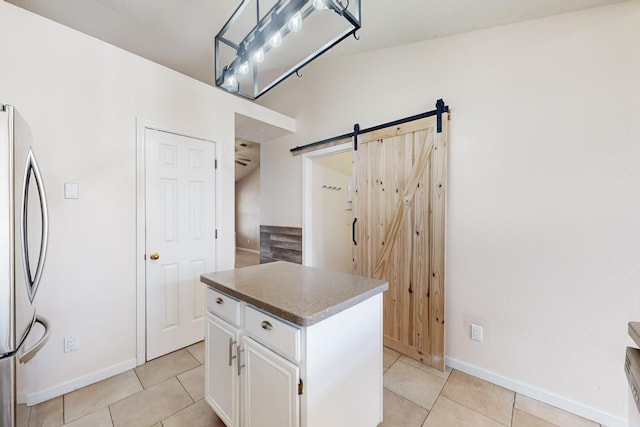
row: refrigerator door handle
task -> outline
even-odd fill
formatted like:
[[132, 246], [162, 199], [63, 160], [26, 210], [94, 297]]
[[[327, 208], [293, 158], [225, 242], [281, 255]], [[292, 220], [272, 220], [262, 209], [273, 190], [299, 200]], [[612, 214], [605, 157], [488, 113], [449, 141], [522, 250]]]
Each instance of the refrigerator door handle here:
[[25, 350], [23, 354], [18, 357], [18, 361], [22, 364], [29, 362], [40, 350], [44, 346], [48, 340], [50, 335], [49, 325], [47, 320], [39, 316], [37, 316], [34, 323], [39, 323], [43, 326], [45, 331], [43, 335], [29, 350]]
[[[26, 280], [29, 299], [33, 303], [41, 278], [46, 256], [48, 240], [48, 220], [47, 205], [43, 182], [37, 162], [31, 149], [29, 149], [25, 169], [23, 184], [21, 230], [23, 267]], [[33, 175], [38, 193], [41, 210], [41, 234], [40, 247], [37, 266], [34, 275], [31, 274], [31, 269], [28, 248], [28, 205], [30, 181]]]

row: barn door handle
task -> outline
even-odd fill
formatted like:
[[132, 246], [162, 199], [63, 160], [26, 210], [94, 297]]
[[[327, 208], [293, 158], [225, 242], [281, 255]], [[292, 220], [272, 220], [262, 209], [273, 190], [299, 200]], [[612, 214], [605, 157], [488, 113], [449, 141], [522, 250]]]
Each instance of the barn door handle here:
[[355, 246], [356, 245], [357, 247], [356, 234], [356, 228], [357, 218], [354, 218], [352, 225], [352, 240]]

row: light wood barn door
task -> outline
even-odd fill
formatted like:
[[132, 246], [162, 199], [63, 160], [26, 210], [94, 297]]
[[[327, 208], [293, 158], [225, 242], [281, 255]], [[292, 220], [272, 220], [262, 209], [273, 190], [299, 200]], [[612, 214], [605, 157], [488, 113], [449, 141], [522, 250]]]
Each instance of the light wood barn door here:
[[354, 153], [354, 193], [353, 206], [355, 223], [354, 227], [353, 268], [354, 274], [387, 280], [390, 289], [384, 293], [384, 344], [439, 370], [444, 370], [444, 274], [447, 137], [447, 119], [442, 120], [442, 132], [438, 133], [436, 128], [437, 118], [433, 116], [358, 136], [358, 148]]

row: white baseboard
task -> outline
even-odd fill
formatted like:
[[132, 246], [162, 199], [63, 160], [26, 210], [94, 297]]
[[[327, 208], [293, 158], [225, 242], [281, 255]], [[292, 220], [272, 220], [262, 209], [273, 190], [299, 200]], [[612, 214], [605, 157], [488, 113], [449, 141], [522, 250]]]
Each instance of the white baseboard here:
[[236, 250], [257, 254], [258, 254], [259, 256], [260, 252], [259, 250], [249, 249], [248, 248], [236, 247]]
[[609, 413], [601, 411], [572, 400], [521, 382], [458, 360], [446, 356], [446, 365], [452, 368], [487, 381], [528, 397], [532, 398], [580, 416], [609, 427], [629, 427], [629, 421]]
[[136, 359], [134, 358], [104, 369], [63, 383], [34, 393], [18, 393], [17, 397], [18, 403], [25, 403], [29, 406], [35, 405], [70, 392], [129, 370], [136, 367]]

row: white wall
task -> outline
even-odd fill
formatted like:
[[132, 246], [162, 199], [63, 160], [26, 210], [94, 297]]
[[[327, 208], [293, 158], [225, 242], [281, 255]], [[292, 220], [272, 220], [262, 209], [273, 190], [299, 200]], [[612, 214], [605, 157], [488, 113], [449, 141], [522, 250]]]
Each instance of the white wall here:
[[[263, 222], [277, 224], [280, 217], [293, 227], [301, 223], [301, 192], [296, 183], [302, 160], [287, 153], [290, 148], [350, 131], [357, 122], [366, 127], [433, 109], [435, 100], [442, 97], [451, 107], [447, 237], [446, 352], [450, 363], [520, 389], [611, 425], [622, 425], [627, 416], [628, 387], [623, 371], [625, 346], [630, 344], [625, 323], [640, 316], [640, 74], [640, 0], [348, 57], [325, 58], [304, 69], [303, 79], [291, 79], [263, 99], [263, 104], [297, 118], [299, 132], [263, 147]], [[486, 339], [482, 344], [469, 340], [469, 323], [483, 324]]]
[[236, 207], [235, 211], [236, 225], [236, 247], [259, 251], [260, 247], [260, 168], [258, 167], [248, 175], [235, 183], [236, 192]]
[[[301, 199], [302, 189], [302, 165], [300, 159], [291, 159], [289, 138], [279, 138], [267, 144], [261, 145], [260, 157], [261, 171], [261, 225], [302, 227], [301, 219], [302, 205]], [[300, 129], [296, 119], [296, 125], [301, 136], [305, 134], [305, 130]], [[285, 203], [281, 206], [274, 206], [279, 203]], [[284, 90], [280, 93], [290, 93]], [[292, 118], [297, 114], [291, 114]]]
[[[310, 259], [310, 266], [348, 273], [352, 273], [352, 230], [351, 226], [353, 218], [351, 203], [347, 202], [347, 185], [352, 173], [352, 152], [341, 153], [312, 159], [312, 169], [310, 227], [305, 233], [312, 233], [311, 244], [304, 248], [311, 250]], [[323, 186], [335, 188], [323, 188]]]
[[[294, 120], [233, 96], [70, 29], [0, 1], [0, 102], [14, 105], [29, 126], [47, 190], [51, 220], [49, 253], [37, 301], [39, 312], [51, 322], [51, 340], [25, 370], [23, 387], [31, 403], [51, 397], [99, 377], [115, 373], [136, 363], [136, 118], [140, 117], [191, 135], [215, 141], [218, 150], [219, 170], [217, 183], [218, 269], [234, 268], [234, 211], [225, 207], [234, 206], [234, 116], [235, 112], [293, 130]], [[79, 183], [80, 200], [66, 200], [63, 196], [64, 182]], [[77, 336], [80, 350], [63, 354], [64, 336]]]

